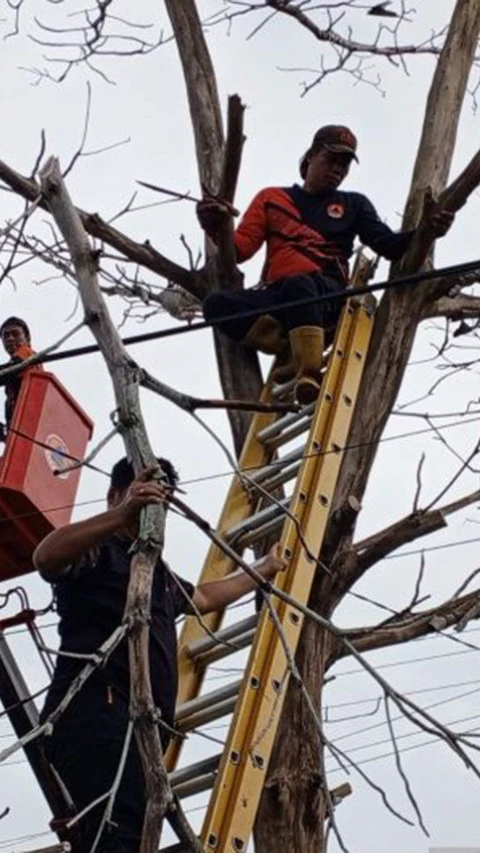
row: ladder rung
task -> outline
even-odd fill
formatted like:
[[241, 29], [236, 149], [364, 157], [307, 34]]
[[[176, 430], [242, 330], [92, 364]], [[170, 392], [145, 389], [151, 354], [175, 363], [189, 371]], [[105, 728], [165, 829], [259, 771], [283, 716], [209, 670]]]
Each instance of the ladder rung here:
[[[284, 498], [277, 504], [266, 507], [233, 527], [225, 534], [225, 539], [229, 542], [235, 541], [235, 544], [241, 544], [246, 547], [246, 542], [247, 534], [254, 534], [261, 530], [260, 535], [263, 535], [265, 527], [273, 523], [283, 522], [284, 514], [282, 509], [288, 507], [291, 498]], [[253, 541], [258, 536], [254, 535], [252, 539], [251, 536], [248, 541]]]
[[270, 425], [259, 431], [256, 437], [258, 441], [269, 446], [278, 446], [295, 437], [308, 429], [311, 422], [316, 403], [315, 402], [303, 408], [300, 412], [287, 414]]
[[[270, 395], [272, 399], [283, 400], [291, 398], [295, 383], [294, 379], [282, 384], [273, 384], [270, 391]], [[323, 355], [321, 371], [322, 377], [325, 372], [328, 365], [330, 355], [330, 351], [325, 351]]]
[[282, 400], [290, 398], [294, 395], [292, 393], [296, 382], [293, 379], [283, 384], [273, 384], [270, 391], [270, 395], [273, 400]]
[[[190, 721], [193, 715], [197, 716], [202, 712], [212, 713], [217, 708], [225, 704], [226, 699], [231, 702], [232, 698], [236, 699], [242, 683], [242, 678], [226, 686], [205, 694], [201, 696], [183, 703], [177, 710], [175, 718], [175, 723], [183, 729], [186, 720], [190, 729], [211, 720], [203, 720], [194, 724], [196, 725], [190, 725]], [[216, 714], [209, 719], [214, 719], [218, 716]], [[224, 714], [218, 714], [219, 717]]]
[[[302, 462], [302, 458], [300, 458], [296, 461], [294, 461], [284, 468], [280, 470], [262, 483], [262, 488], [270, 494], [276, 489], [295, 478], [301, 468]], [[303, 448], [300, 455], [303, 457]]]
[[254, 614], [238, 622], [215, 633], [215, 638], [208, 636], [196, 641], [185, 648], [186, 654], [193, 659], [197, 660], [200, 658], [203, 665], [205, 662], [205, 658], [210, 652], [220, 650], [227, 655], [232, 653], [236, 650], [224, 645], [224, 643], [233, 643], [240, 648], [244, 647], [240, 643], [246, 634], [255, 630], [258, 620], [258, 615]]
[[202, 710], [196, 712], [185, 718], [178, 725], [178, 729], [184, 732], [196, 730], [205, 725], [232, 714], [234, 710], [238, 696], [238, 691], [234, 696], [217, 703]]
[[[285, 516], [281, 508], [280, 508], [277, 516], [274, 517], [269, 521], [249, 532], [244, 533], [239, 538], [235, 540], [235, 546], [244, 549], [249, 547], [262, 538], [271, 535], [279, 533], [283, 525], [285, 518]], [[288, 499], [286, 503], [287, 507], [290, 499]]]
[[188, 797], [201, 793], [206, 790], [212, 789], [216, 778], [217, 772], [216, 770], [185, 783], [180, 784], [173, 789], [178, 799], [182, 799]]
[[169, 780], [172, 790], [179, 796], [189, 796], [188, 792], [180, 795], [179, 790], [184, 791], [187, 784], [194, 783], [201, 778], [204, 782], [206, 778], [214, 777], [219, 766], [222, 754], [219, 754], [187, 766], [187, 767], [177, 770], [169, 774]]
[[199, 658], [199, 662], [203, 668], [221, 660], [236, 652], [249, 646], [253, 641], [256, 628], [253, 627], [236, 638], [235, 643], [236, 648], [223, 644], [217, 645]]
[[281, 471], [293, 462], [302, 458], [304, 450], [304, 445], [292, 451], [280, 458], [273, 461], [259, 469], [253, 474], [249, 476], [249, 481], [256, 483], [260, 483]]

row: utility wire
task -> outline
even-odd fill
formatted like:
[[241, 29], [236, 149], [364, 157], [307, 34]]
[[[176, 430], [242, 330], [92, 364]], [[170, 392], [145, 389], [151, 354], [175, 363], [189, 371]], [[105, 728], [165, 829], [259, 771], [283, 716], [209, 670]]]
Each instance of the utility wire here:
[[[61, 450], [56, 446], [41, 441], [16, 428], [9, 426], [5, 423], [0, 422], [0, 427], [2, 427], [5, 433], [10, 432], [25, 440], [29, 441], [43, 449], [50, 450], [62, 457], [78, 464], [79, 467], [87, 467], [96, 472], [110, 477], [110, 474], [87, 461], [78, 458], [65, 451]], [[63, 473], [61, 469], [53, 471], [54, 476]]]
[[[325, 456], [333, 453], [344, 452], [376, 444], [381, 444], [401, 439], [415, 437], [427, 433], [440, 431], [459, 426], [463, 426], [474, 423], [478, 425], [478, 417], [472, 417], [441, 426], [432, 426], [404, 433], [401, 433], [390, 436], [385, 436], [377, 440], [373, 440], [348, 444], [341, 447], [315, 451], [309, 454], [303, 454], [299, 462], [309, 458]], [[187, 480], [180, 480], [179, 485], [183, 486], [201, 483], [220, 478], [230, 476], [234, 473], [231, 470]], [[285, 460], [280, 459], [261, 465], [244, 467], [238, 469], [240, 473], [248, 473], [263, 468], [280, 468], [285, 464]]]
[[[276, 310], [310, 305], [335, 301], [345, 301], [352, 297], [397, 288], [407, 288], [415, 284], [456, 274], [466, 274], [473, 272], [480, 271], [480, 260], [473, 261], [421, 272], [353, 289], [349, 289], [326, 295], [322, 295], [284, 302], [276, 306]], [[181, 325], [168, 329], [126, 337], [122, 342], [126, 346], [197, 331], [217, 325], [219, 322], [201, 321], [202, 322]], [[100, 347], [96, 344], [84, 346], [48, 354], [40, 357], [37, 363], [46, 363], [66, 359], [98, 352]], [[242, 312], [242, 318], [254, 318], [265, 314], [265, 307]], [[238, 319], [237, 313], [221, 318], [221, 324]], [[4, 384], [1, 379], [0, 384]]]
[[[382, 444], [396, 440], [414, 437], [425, 433], [441, 431], [478, 422], [478, 417], [457, 421], [437, 427], [426, 427], [419, 430], [383, 437], [375, 441], [364, 442], [347, 445], [339, 449], [343, 452], [374, 444]], [[91, 505], [104, 502], [104, 498], [99, 498], [86, 501], [79, 502], [13, 515], [8, 518], [0, 518], [0, 525], [3, 524], [37, 515], [39, 512], [47, 513]], [[202, 483], [221, 478], [230, 477], [237, 472], [229, 470], [212, 474], [179, 481], [180, 486], [192, 485]], [[238, 469], [240, 474], [245, 473], [268, 467], [274, 469], [285, 464], [282, 460], [275, 460], [264, 465], [256, 466], [248, 466]], [[304, 454], [301, 460], [319, 456], [323, 456], [338, 452], [337, 448], [316, 451], [310, 454]], [[32, 437], [25, 435], [25, 438], [35, 443], [37, 441]], [[96, 469], [100, 473], [109, 475], [100, 469]], [[478, 540], [469, 540], [473, 542]]]
[[[467, 648], [455, 652], [445, 653], [418, 658], [410, 659], [378, 665], [375, 669], [379, 670], [388, 669], [399, 666], [410, 665], [427, 662], [433, 660], [444, 659], [472, 653], [473, 652], [478, 650], [474, 648]], [[335, 680], [348, 676], [362, 673], [365, 671], [361, 668], [354, 669], [339, 673], [335, 675]], [[442, 635], [442, 639], [447, 639], [446, 635]]]

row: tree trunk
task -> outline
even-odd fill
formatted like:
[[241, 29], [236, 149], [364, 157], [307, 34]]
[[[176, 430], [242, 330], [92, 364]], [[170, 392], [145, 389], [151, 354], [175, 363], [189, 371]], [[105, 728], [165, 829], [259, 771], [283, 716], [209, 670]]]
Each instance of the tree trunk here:
[[[222, 116], [214, 70], [194, 0], [165, 0], [165, 4], [173, 29], [185, 80], [195, 140], [200, 181], [212, 192], [219, 192], [223, 175], [224, 159], [224, 135], [222, 125]], [[231, 342], [223, 335], [215, 332], [215, 347], [220, 380], [224, 396], [228, 399], [258, 399], [262, 384], [259, 362], [256, 353]], [[236, 454], [241, 451], [251, 417], [250, 413], [228, 411]], [[238, 282], [219, 281], [217, 266], [213, 264], [211, 270], [212, 279], [211, 284], [212, 290], [238, 286]]]
[[[255, 825], [255, 849], [264, 853], [318, 853], [323, 850], [325, 821], [327, 806], [319, 769], [319, 762], [322, 751], [320, 732], [311, 712], [305, 701], [301, 686], [295, 679], [291, 677], [286, 700]], [[312, 698], [317, 715], [321, 720], [321, 696], [325, 673], [332, 658], [335, 640], [315, 624], [307, 620], [303, 632], [304, 641], [297, 656], [297, 663], [303, 676], [306, 689]]]
[[[325, 756], [310, 712], [298, 687], [291, 681], [282, 716], [255, 827], [255, 847], [258, 853], [290, 853], [294, 850], [304, 853], [325, 853], [324, 828], [327, 814], [325, 797], [319, 791], [310, 807], [312, 781], [318, 777]], [[358, 398], [349, 441], [359, 446], [345, 455], [333, 507], [342, 507], [351, 495], [361, 501], [376, 454], [376, 447], [396, 399], [424, 308], [425, 294], [418, 288], [408, 292], [391, 290], [384, 295], [376, 320], [367, 363]], [[428, 100], [422, 137], [405, 214], [405, 227], [414, 227], [420, 218], [425, 190], [430, 185], [436, 194], [443, 190], [449, 173], [459, 117], [480, 30], [480, 0], [458, 0], [443, 50], [435, 72]], [[323, 629], [306, 620], [297, 655], [297, 665], [310, 695], [319, 708], [328, 655]], [[312, 590], [310, 605], [320, 613], [330, 615], [350, 585], [348, 562], [337, 558], [335, 579], [320, 573]], [[327, 536], [335, 545], [329, 555], [329, 563], [337, 551], [349, 542], [355, 528], [351, 525], [330, 520]]]

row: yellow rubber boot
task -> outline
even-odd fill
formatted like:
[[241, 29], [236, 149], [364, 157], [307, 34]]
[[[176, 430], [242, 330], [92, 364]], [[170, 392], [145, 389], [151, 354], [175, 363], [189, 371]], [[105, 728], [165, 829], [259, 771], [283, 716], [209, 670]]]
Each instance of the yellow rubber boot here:
[[291, 330], [289, 334], [294, 364], [297, 369], [295, 388], [295, 398], [300, 404], [305, 405], [315, 401], [320, 390], [321, 380], [321, 367], [324, 348], [324, 331], [318, 326], [303, 326]]
[[283, 352], [288, 345], [288, 340], [280, 322], [269, 315], [262, 315], [256, 319], [243, 340], [244, 344], [254, 349], [259, 350], [267, 354], [272, 354], [277, 355]]

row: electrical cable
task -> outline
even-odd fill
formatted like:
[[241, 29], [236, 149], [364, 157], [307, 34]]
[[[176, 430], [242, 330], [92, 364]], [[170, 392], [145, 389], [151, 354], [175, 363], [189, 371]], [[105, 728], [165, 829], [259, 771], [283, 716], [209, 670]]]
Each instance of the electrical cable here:
[[[468, 425], [472, 423], [478, 423], [478, 418], [470, 418], [466, 420], [461, 420], [438, 427], [426, 427], [420, 430], [383, 437], [378, 440], [345, 445], [341, 450], [345, 452], [374, 444], [378, 445], [396, 440], [414, 437], [426, 433], [442, 431], [455, 427]], [[0, 518], [0, 525], [6, 523], [34, 516], [40, 513], [47, 513], [91, 505], [104, 502], [104, 497], [50, 508], [36, 510], [10, 516], [9, 518]], [[230, 470], [186, 480], [179, 480], [179, 486], [193, 485], [231, 476], [236, 472]], [[274, 469], [284, 463], [275, 460], [265, 465], [257, 466], [248, 466], [238, 469], [240, 473], [249, 473], [258, 469], [270, 467]], [[302, 459], [311, 458], [317, 456], [323, 456], [339, 452], [335, 449], [320, 450], [310, 454], [303, 455]], [[35, 442], [33, 438], [25, 435], [25, 438]], [[104, 475], [106, 472], [101, 471]]]
[[[449, 658], [472, 653], [477, 650], [473, 648], [469, 649], [463, 649], [459, 651], [417, 658], [378, 665], [375, 669], [379, 670], [387, 669], [398, 666], [409, 665], [426, 662], [434, 660]], [[335, 680], [344, 677], [356, 674], [364, 673], [364, 669], [361, 667], [336, 674]], [[446, 639], [445, 634], [441, 637]]]
[[[404, 288], [415, 284], [456, 274], [466, 274], [473, 272], [480, 271], [480, 260], [476, 260], [433, 270], [428, 270], [353, 289], [348, 289], [335, 293], [287, 301], [275, 307], [283, 309], [335, 301], [345, 301], [354, 296], [359, 296], [380, 291], [385, 291], [395, 288]], [[121, 341], [125, 346], [142, 343], [205, 329], [219, 324], [217, 322], [202, 321], [197, 323], [186, 324], [168, 329], [126, 337]], [[97, 344], [84, 346], [40, 356], [36, 363], [48, 363], [98, 352], [100, 348]], [[254, 318], [265, 314], [265, 307], [257, 309], [252, 309], [242, 314], [243, 318]], [[221, 318], [221, 324], [238, 319], [238, 313]], [[0, 385], [5, 383], [0, 377]]]
[[[358, 752], [362, 749], [368, 749], [369, 746], [379, 746], [383, 743], [392, 743], [392, 738], [385, 738], [385, 740], [375, 742], [371, 744], [364, 744], [360, 746], [352, 747], [349, 751], [348, 755], [354, 752]], [[457, 720], [453, 720], [445, 725], [450, 726], [458, 724], [480, 719], [480, 714], [473, 714], [468, 717], [462, 717]], [[416, 731], [395, 735], [396, 741], [409, 737], [415, 737], [423, 732], [420, 728]], [[379, 758], [386, 758], [388, 755], [377, 755], [358, 762], [358, 765], [366, 764]], [[423, 746], [427, 743], [442, 743], [441, 738], [435, 737], [430, 741], [423, 741]], [[404, 747], [405, 748], [397, 751], [401, 752], [406, 752], [414, 747]], [[478, 730], [478, 726], [470, 731], [462, 734], [470, 734]], [[387, 754], [390, 755], [395, 755], [395, 751]], [[337, 742], [333, 741], [334, 745]]]
[[[4, 430], [4, 434], [10, 432], [42, 448], [43, 449], [50, 450], [62, 457], [78, 464], [78, 468], [83, 467], [87, 467], [96, 472], [110, 477], [109, 473], [87, 461], [78, 458], [65, 451], [61, 450], [57, 447], [41, 441], [16, 428], [7, 425], [6, 423], [0, 422], [0, 427]], [[52, 472], [55, 476], [61, 475], [63, 472], [61, 468]]]
[[[401, 433], [390, 436], [386, 436], [374, 441], [369, 441], [347, 444], [342, 447], [320, 450], [307, 454], [302, 455], [300, 461], [310, 458], [325, 456], [335, 453], [348, 451], [377, 444], [377, 445], [401, 439], [415, 437], [426, 433], [439, 431], [459, 426], [464, 426], [473, 423], [478, 424], [478, 417], [465, 419], [438, 427], [434, 426], [424, 428], [406, 433]], [[199, 478], [195, 478], [188, 480], [180, 480], [179, 485], [183, 486], [195, 484], [229, 476], [233, 474], [232, 470], [210, 475], [205, 475]], [[281, 467], [285, 464], [284, 460], [280, 459], [268, 463], [256, 466], [249, 466], [238, 469], [240, 473], [248, 473], [262, 468], [274, 468]]]

